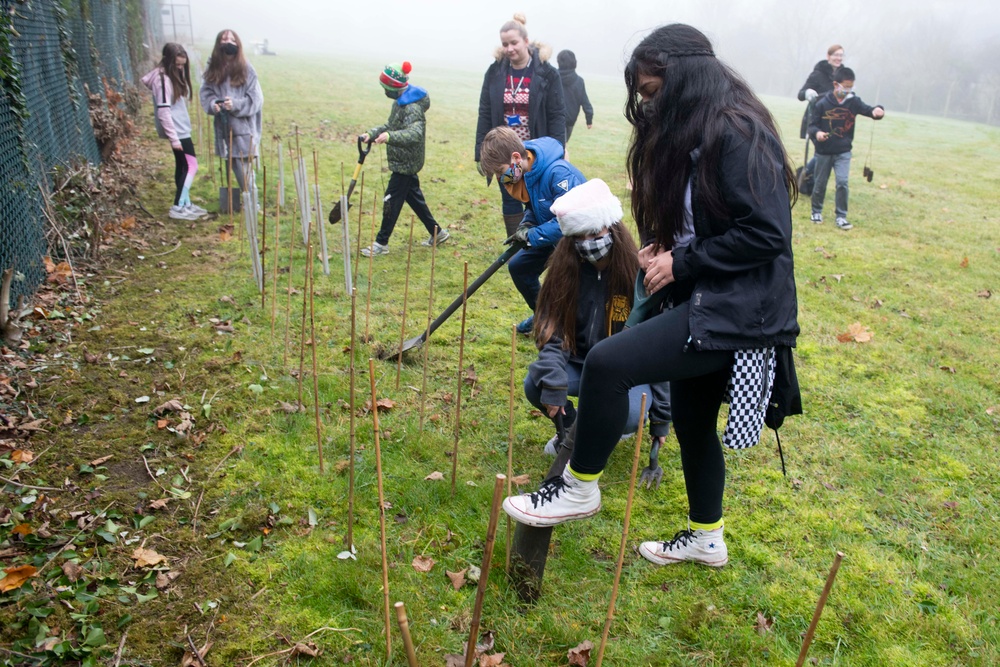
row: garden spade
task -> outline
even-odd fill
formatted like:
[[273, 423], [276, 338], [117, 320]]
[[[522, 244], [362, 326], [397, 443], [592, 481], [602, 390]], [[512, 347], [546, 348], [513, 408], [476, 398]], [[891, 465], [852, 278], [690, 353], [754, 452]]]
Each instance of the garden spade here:
[[[348, 208], [350, 205], [349, 200], [360, 174], [361, 169], [366, 157], [371, 149], [371, 145], [374, 139], [370, 137], [365, 148], [363, 148], [363, 141], [361, 136], [358, 136], [357, 142], [359, 158], [357, 163], [347, 190], [346, 198], [348, 202]], [[332, 224], [336, 224], [342, 219], [341, 202], [337, 201], [330, 212], [328, 220]]]

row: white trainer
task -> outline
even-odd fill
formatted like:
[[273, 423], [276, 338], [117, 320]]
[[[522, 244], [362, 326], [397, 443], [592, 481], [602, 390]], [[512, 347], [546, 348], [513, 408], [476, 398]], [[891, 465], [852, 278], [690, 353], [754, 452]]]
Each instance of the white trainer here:
[[366, 257], [384, 255], [389, 253], [389, 246], [380, 244], [376, 241], [373, 241], [372, 245], [361, 249], [361, 254]]
[[200, 216], [190, 212], [186, 208], [175, 205], [172, 205], [167, 215], [172, 219], [185, 220], [192, 221], [197, 220]]
[[555, 457], [557, 454], [557, 447], [559, 440], [558, 433], [548, 441], [544, 447], [543, 452], [546, 456]]
[[207, 210], [199, 206], [190, 203], [184, 207], [188, 212], [198, 216], [198, 217], [202, 217], [208, 214]]
[[666, 565], [690, 561], [714, 567], [722, 567], [728, 563], [728, 550], [723, 538], [723, 527], [714, 530], [690, 529], [678, 531], [669, 541], [652, 541], [642, 543], [639, 548], [639, 554], [656, 565]]
[[545, 480], [536, 492], [506, 498], [503, 503], [503, 509], [513, 519], [524, 524], [537, 527], [544, 527], [557, 525], [567, 521], [587, 518], [599, 512], [601, 508], [601, 496], [597, 480], [589, 481], [582, 481], [571, 475], [568, 464], [562, 474]]
[[[441, 229], [436, 236], [436, 244], [439, 246], [447, 241], [450, 237], [450, 233], [445, 229]], [[422, 242], [421, 245], [427, 247], [432, 247], [435, 243], [435, 237], [432, 236]]]

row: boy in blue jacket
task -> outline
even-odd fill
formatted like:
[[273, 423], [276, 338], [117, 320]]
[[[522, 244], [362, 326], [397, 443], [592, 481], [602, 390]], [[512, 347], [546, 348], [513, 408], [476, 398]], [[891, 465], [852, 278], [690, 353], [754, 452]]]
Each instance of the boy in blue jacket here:
[[[577, 185], [587, 181], [582, 172], [564, 159], [564, 145], [550, 137], [542, 137], [525, 142], [509, 127], [501, 126], [489, 131], [484, 138], [480, 148], [480, 165], [489, 185], [495, 175], [511, 196], [527, 204], [521, 224], [508, 241], [518, 240], [528, 245], [510, 260], [508, 267], [513, 282], [530, 309], [534, 311], [540, 287], [539, 278], [549, 257], [562, 236], [557, 219], [550, 209], [554, 201]], [[528, 336], [533, 326], [533, 315], [516, 325], [518, 332]]]
[[834, 88], [816, 101], [813, 107], [807, 134], [815, 141], [816, 153], [815, 182], [811, 197], [812, 223], [822, 223], [822, 211], [831, 168], [834, 172], [836, 189], [835, 202], [836, 224], [842, 230], [850, 230], [854, 226], [847, 220], [848, 200], [848, 179], [850, 167], [852, 143], [857, 115], [864, 115], [879, 121], [884, 115], [884, 109], [881, 105], [869, 106], [853, 93], [855, 74], [850, 68], [841, 67], [834, 76]]

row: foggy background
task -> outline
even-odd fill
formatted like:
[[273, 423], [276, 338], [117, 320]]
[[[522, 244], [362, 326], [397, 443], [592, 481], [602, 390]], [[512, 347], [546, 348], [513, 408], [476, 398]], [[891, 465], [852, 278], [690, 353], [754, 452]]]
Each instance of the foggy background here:
[[580, 75], [619, 77], [632, 46], [655, 26], [672, 22], [690, 23], [710, 36], [719, 56], [745, 76], [759, 93], [794, 96], [831, 43], [845, 46], [844, 64], [856, 70], [858, 95], [869, 104], [882, 103], [891, 111], [932, 114], [1000, 125], [1000, 4], [996, 0], [918, 1], [839, 0], [835, 2], [776, 0], [708, 0], [703, 2], [663, 0], [576, 0], [565, 3], [517, 0], [513, 3], [448, 0], [190, 0], [191, 32], [197, 44], [209, 47], [220, 28], [231, 28], [239, 34], [249, 53], [253, 43], [265, 40], [275, 53], [321, 53], [384, 62], [410, 60], [418, 72], [422, 64], [484, 72], [499, 44], [499, 27], [517, 11], [526, 15], [529, 39], [551, 45], [554, 55], [563, 48], [575, 51]]

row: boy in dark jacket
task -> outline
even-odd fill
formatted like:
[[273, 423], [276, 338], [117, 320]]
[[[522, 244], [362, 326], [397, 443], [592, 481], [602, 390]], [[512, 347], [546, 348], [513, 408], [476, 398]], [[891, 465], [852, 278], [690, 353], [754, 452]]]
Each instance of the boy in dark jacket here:
[[847, 220], [848, 200], [848, 181], [853, 137], [857, 115], [864, 115], [877, 120], [884, 116], [884, 109], [881, 105], [869, 106], [852, 93], [856, 74], [849, 68], [842, 66], [834, 76], [834, 89], [816, 101], [811, 115], [808, 134], [815, 141], [816, 149], [815, 184], [811, 196], [812, 223], [821, 223], [826, 188], [831, 169], [835, 173], [836, 193], [835, 202], [836, 224], [842, 230], [850, 230], [854, 226]]
[[557, 56], [557, 61], [564, 94], [566, 113], [566, 144], [570, 138], [581, 107], [584, 112], [587, 129], [591, 129], [593, 124], [593, 108], [587, 95], [584, 79], [576, 73], [577, 62], [574, 53], [569, 50], [562, 50]]
[[412, 68], [410, 62], [403, 62], [401, 66], [391, 64], [386, 66], [378, 78], [387, 97], [394, 100], [387, 122], [372, 129], [360, 137], [367, 143], [371, 137], [376, 144], [386, 144], [388, 162], [391, 173], [383, 201], [383, 216], [380, 230], [371, 246], [360, 250], [364, 256], [388, 254], [388, 242], [404, 203], [408, 204], [426, 228], [430, 237], [421, 244], [428, 247], [436, 241], [439, 245], [449, 238], [449, 232], [440, 228], [429, 210], [420, 187], [418, 173], [424, 164], [425, 152], [425, 113], [430, 107], [429, 96], [424, 89], [408, 83], [408, 76]]
[[[480, 148], [480, 164], [490, 186], [494, 175], [511, 196], [527, 205], [521, 223], [508, 241], [516, 239], [528, 246], [513, 256], [508, 265], [512, 280], [530, 308], [534, 311], [540, 287], [539, 278], [556, 244], [562, 237], [558, 221], [549, 208], [555, 200], [586, 179], [579, 170], [563, 158], [565, 150], [560, 142], [550, 137], [542, 137], [523, 142], [511, 127], [501, 126], [489, 131], [485, 136]], [[529, 335], [533, 325], [533, 315], [517, 325], [518, 333]]]

